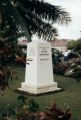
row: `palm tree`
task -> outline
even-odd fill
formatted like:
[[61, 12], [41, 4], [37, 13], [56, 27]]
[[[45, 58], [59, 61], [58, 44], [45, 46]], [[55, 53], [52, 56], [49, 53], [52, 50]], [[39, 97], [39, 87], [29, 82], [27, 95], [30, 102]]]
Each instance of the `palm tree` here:
[[[57, 30], [54, 26], [54, 23], [57, 22], [63, 24], [61, 23], [66, 23], [66, 24], [71, 21], [70, 17], [69, 16], [69, 12], [68, 14], [65, 10], [58, 6], [54, 6], [50, 4], [45, 2], [42, 0], [0, 0], [0, 52], [0, 64], [4, 66], [1, 67], [1, 71], [2, 69], [6, 64], [9, 60], [8, 56], [10, 56], [11, 54], [12, 60], [16, 49], [17, 38], [21, 36], [26, 36], [29, 42], [30, 40], [31, 42], [31, 37], [33, 34], [37, 34], [40, 38], [41, 36], [46, 40], [50, 40], [55, 38], [58, 34]], [[3, 85], [2, 85], [0, 81], [1, 88], [4, 88], [5, 86], [5, 82], [3, 82], [4, 80], [2, 81]], [[7, 85], [8, 87], [8, 82]], [[10, 62], [9, 63], [10, 65]]]
[[54, 6], [50, 4], [45, 2], [42, 0], [0, 0], [0, 32], [4, 39], [10, 39], [14, 36], [19, 35], [22, 33], [27, 37], [29, 41], [31, 41], [31, 37], [33, 34], [37, 34], [40, 38], [41, 35], [45, 40], [50, 40], [55, 38], [58, 34], [57, 30], [54, 26], [54, 23], [58, 22], [59, 23], [64, 24], [62, 23], [66, 23], [66, 24], [71, 21], [70, 16], [69, 18], [69, 13], [67, 12], [59, 6]]

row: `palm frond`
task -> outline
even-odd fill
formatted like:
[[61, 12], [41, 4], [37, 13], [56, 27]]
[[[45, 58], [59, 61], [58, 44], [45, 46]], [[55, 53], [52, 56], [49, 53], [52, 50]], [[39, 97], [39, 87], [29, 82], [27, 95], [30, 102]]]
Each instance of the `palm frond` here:
[[55, 6], [43, 1], [35, 0], [15, 0], [15, 4], [21, 4], [23, 6], [27, 9], [34, 13], [41, 18], [45, 19], [46, 20], [54, 22], [52, 23], [56, 22], [67, 23], [71, 21], [70, 17], [68, 16], [70, 16], [68, 12], [67, 12], [59, 6]]
[[23, 18], [22, 19], [20, 15], [12, 3], [8, 0], [3, 0], [3, 4], [4, 14], [6, 20], [10, 22], [8, 23], [12, 22], [10, 23], [14, 23], [14, 24], [18, 30], [22, 31], [22, 33], [23, 31], [25, 36], [26, 36], [29, 41], [31, 40], [26, 26], [24, 21]]
[[[40, 38], [41, 35], [46, 40], [50, 39], [54, 39], [57, 35], [58, 34], [57, 30], [53, 25], [52, 27], [53, 23], [57, 22], [62, 24], [65, 23], [69, 23], [71, 20], [69, 16], [69, 13], [67, 12], [59, 6], [55, 6], [45, 2], [43, 0], [39, 1], [41, 0], [0, 0], [3, 1], [4, 13], [2, 17], [4, 18], [4, 20], [4, 22], [6, 17], [6, 22], [7, 21], [9, 21], [10, 24], [14, 23], [12, 24], [17, 27], [15, 28], [20, 31], [25, 33], [25, 37], [26, 35], [29, 41], [31, 40], [30, 36], [33, 34], [37, 34]], [[6, 16], [5, 19], [4, 16]]]
[[38, 34], [38, 35], [40, 38], [42, 35], [45, 40], [50, 38], [51, 39], [55, 37], [56, 35], [57, 37], [57, 29], [52, 27], [49, 23], [45, 22], [39, 18], [36, 14], [32, 13], [31, 12], [20, 5], [15, 7], [17, 7], [17, 9], [23, 18], [25, 22], [26, 21], [28, 28], [30, 34]]

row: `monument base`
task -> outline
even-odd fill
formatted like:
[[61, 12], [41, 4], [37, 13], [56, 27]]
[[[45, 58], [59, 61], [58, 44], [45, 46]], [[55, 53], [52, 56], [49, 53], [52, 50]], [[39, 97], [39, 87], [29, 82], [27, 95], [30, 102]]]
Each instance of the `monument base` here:
[[26, 92], [33, 94], [37, 95], [35, 94], [37, 94], [51, 92], [61, 90], [61, 88], [59, 88], [58, 89], [57, 84], [58, 83], [54, 82], [50, 84], [51, 83], [47, 84], [38, 86], [30, 85], [26, 84], [28, 83], [23, 82], [21, 85], [21, 88], [18, 88], [18, 90]]

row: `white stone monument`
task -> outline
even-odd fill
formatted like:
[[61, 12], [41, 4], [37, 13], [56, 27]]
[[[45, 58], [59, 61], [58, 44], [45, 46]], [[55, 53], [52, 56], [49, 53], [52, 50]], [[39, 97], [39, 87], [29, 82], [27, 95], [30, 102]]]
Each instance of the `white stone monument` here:
[[18, 89], [24, 91], [31, 93], [36, 94], [47, 92], [59, 90], [60, 88], [57, 87], [57, 83], [55, 82], [54, 82], [52, 63], [51, 48], [51, 46], [49, 42], [39, 41], [34, 41], [32, 42], [27, 44], [27, 53], [26, 68], [25, 78], [25, 82], [21, 83], [21, 88]]

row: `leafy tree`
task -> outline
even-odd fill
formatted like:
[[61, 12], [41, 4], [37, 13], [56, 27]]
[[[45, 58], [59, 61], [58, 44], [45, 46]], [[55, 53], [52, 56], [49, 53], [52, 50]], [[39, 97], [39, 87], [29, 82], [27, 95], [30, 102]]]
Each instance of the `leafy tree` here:
[[76, 42], [76, 49], [77, 51], [81, 50], [81, 38], [79, 38]]
[[69, 42], [67, 46], [68, 49], [74, 50], [80, 53], [81, 53], [81, 38], [77, 39], [75, 42], [75, 40], [69, 41]]
[[72, 40], [70, 40], [67, 45], [67, 49], [70, 49], [71, 50], [76, 48], [76, 41]]

